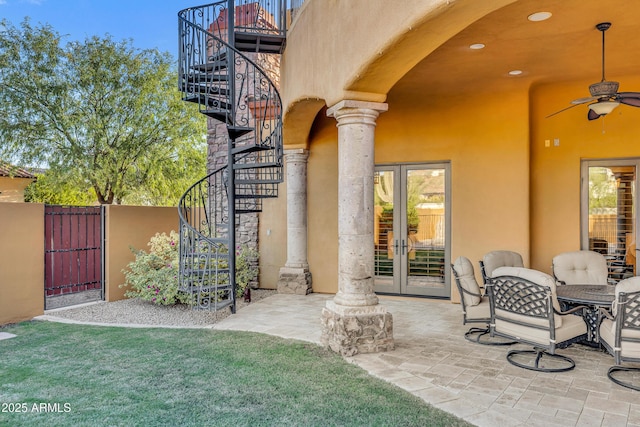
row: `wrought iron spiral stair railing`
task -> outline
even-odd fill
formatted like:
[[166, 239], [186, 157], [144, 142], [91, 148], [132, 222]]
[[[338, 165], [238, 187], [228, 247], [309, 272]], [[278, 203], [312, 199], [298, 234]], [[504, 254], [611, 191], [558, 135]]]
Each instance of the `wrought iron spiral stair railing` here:
[[[224, 0], [212, 4], [185, 9], [179, 12], [179, 88], [183, 93], [183, 100], [199, 104], [199, 112], [226, 125], [229, 140], [225, 163], [187, 189], [179, 203], [180, 235], [180, 289], [191, 294], [193, 308], [216, 310], [229, 306], [235, 313], [235, 290], [236, 224], [242, 214], [262, 211], [262, 198], [278, 197], [278, 185], [282, 180], [282, 139], [281, 100], [275, 82], [278, 71], [266, 54], [281, 52], [284, 41], [284, 31], [278, 23], [284, 22], [284, 8], [271, 12], [262, 5], [273, 1], [244, 1]], [[253, 52], [245, 55], [240, 50]]]

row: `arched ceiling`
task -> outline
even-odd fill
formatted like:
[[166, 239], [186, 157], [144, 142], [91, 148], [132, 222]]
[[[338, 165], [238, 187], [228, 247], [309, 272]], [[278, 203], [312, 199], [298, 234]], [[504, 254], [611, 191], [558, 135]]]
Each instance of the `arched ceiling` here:
[[[390, 91], [387, 102], [391, 103], [400, 98], [411, 101], [433, 97], [462, 97], [474, 93], [498, 94], [505, 91], [517, 89], [528, 90], [532, 85], [568, 81], [586, 80], [593, 83], [601, 81], [601, 33], [594, 28], [597, 23], [608, 21], [613, 24], [606, 34], [606, 79], [620, 81], [620, 91], [640, 91], [640, 87], [627, 87], [621, 77], [640, 73], [640, 3], [626, 0], [521, 0], [488, 14], [450, 39], [425, 58], [399, 80]], [[551, 19], [539, 22], [530, 22], [526, 16], [539, 11], [552, 12]], [[473, 50], [468, 47], [475, 43], [485, 43], [485, 49]], [[589, 96], [587, 84], [582, 93], [576, 93], [575, 98]], [[520, 76], [509, 76], [510, 70], [523, 70]]]

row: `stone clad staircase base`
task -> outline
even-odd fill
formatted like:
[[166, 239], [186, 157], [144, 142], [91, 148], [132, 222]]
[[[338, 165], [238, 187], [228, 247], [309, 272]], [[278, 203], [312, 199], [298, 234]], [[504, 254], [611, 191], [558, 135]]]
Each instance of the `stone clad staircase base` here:
[[336, 305], [333, 301], [328, 301], [325, 308], [323, 308], [321, 318], [322, 327], [321, 340], [322, 345], [344, 356], [353, 356], [357, 354], [382, 352], [394, 350], [395, 346], [393, 336], [393, 322], [391, 313], [387, 312], [386, 308], [380, 305], [357, 307], [348, 307]]

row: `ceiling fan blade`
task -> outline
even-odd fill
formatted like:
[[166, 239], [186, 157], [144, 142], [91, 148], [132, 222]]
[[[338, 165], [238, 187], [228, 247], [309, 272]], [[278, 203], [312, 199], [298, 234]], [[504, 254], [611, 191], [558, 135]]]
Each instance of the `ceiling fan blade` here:
[[640, 99], [640, 92], [620, 92], [616, 95], [619, 97], [624, 98], [636, 98]]
[[640, 98], [626, 97], [619, 97], [618, 100], [620, 103], [636, 107], [640, 107]]
[[581, 104], [573, 104], [569, 106], [553, 113], [545, 117], [545, 118], [549, 118], [567, 110], [577, 106]]
[[582, 104], [589, 102], [594, 101], [598, 99], [598, 97], [586, 97], [582, 98], [579, 98], [571, 101], [571, 104], [579, 105]]
[[590, 109], [589, 109], [587, 118], [588, 118], [589, 121], [594, 120], [600, 117], [601, 116], [594, 111]]

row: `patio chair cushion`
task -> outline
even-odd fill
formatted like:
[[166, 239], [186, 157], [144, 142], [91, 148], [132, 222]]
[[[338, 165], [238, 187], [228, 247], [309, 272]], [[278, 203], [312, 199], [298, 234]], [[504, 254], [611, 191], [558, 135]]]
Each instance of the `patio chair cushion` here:
[[489, 302], [487, 297], [482, 297], [479, 304], [471, 306], [466, 306], [466, 315], [468, 319], [490, 319], [490, 307]]
[[581, 250], [583, 251], [566, 252], [556, 255], [553, 259], [552, 264], [553, 272], [555, 277], [566, 284], [597, 284], [602, 285], [607, 284], [608, 270], [606, 259], [602, 254], [592, 251]]
[[[543, 345], [548, 345], [550, 341], [550, 330], [544, 330], [529, 326], [517, 324], [512, 322], [496, 319], [495, 324], [495, 328], [499, 331], [529, 342], [536, 343]], [[562, 318], [560, 327], [555, 319], [555, 341], [559, 343], [587, 333], [587, 327], [582, 317], [570, 315], [562, 316], [555, 315]], [[517, 315], [508, 313], [513, 320], [522, 321], [532, 325], [537, 324], [540, 319], [533, 319], [527, 316]], [[548, 327], [549, 323], [545, 320], [544, 325], [539, 325]]]
[[[611, 348], [615, 348], [615, 340], [616, 322], [610, 319], [605, 318], [602, 322], [599, 329], [601, 341], [605, 341]], [[635, 358], [640, 359], [640, 342], [636, 342], [622, 341], [621, 346], [621, 356], [624, 358]], [[621, 336], [625, 338], [631, 338], [640, 339], [640, 331], [626, 329], [622, 329]]]
[[[492, 277], [505, 276], [510, 276], [519, 277], [540, 285], [545, 286], [550, 288], [552, 296], [552, 303], [555, 310], [559, 312], [561, 309], [557, 298], [556, 287], [556, 283], [553, 277], [543, 272], [537, 270], [519, 267], [500, 267], [495, 270]], [[543, 319], [533, 319], [524, 315], [526, 323], [536, 324], [543, 326], [548, 326], [548, 321]], [[556, 314], [555, 313], [554, 318], [555, 327], [557, 328], [563, 325], [563, 316]], [[510, 317], [513, 316], [514, 320], [518, 320], [518, 314], [508, 313]]]
[[487, 253], [483, 258], [483, 261], [485, 274], [489, 277], [494, 277], [494, 273], [497, 268], [506, 266], [513, 267], [524, 267], [522, 256], [516, 252], [505, 250], [498, 250]]
[[481, 300], [481, 291], [475, 277], [473, 265], [468, 258], [461, 256], [454, 261], [453, 267], [455, 270], [459, 283], [463, 289], [477, 295], [471, 295], [463, 291], [461, 296], [464, 300], [464, 303], [467, 309], [467, 313], [469, 313], [469, 308], [480, 304]]

